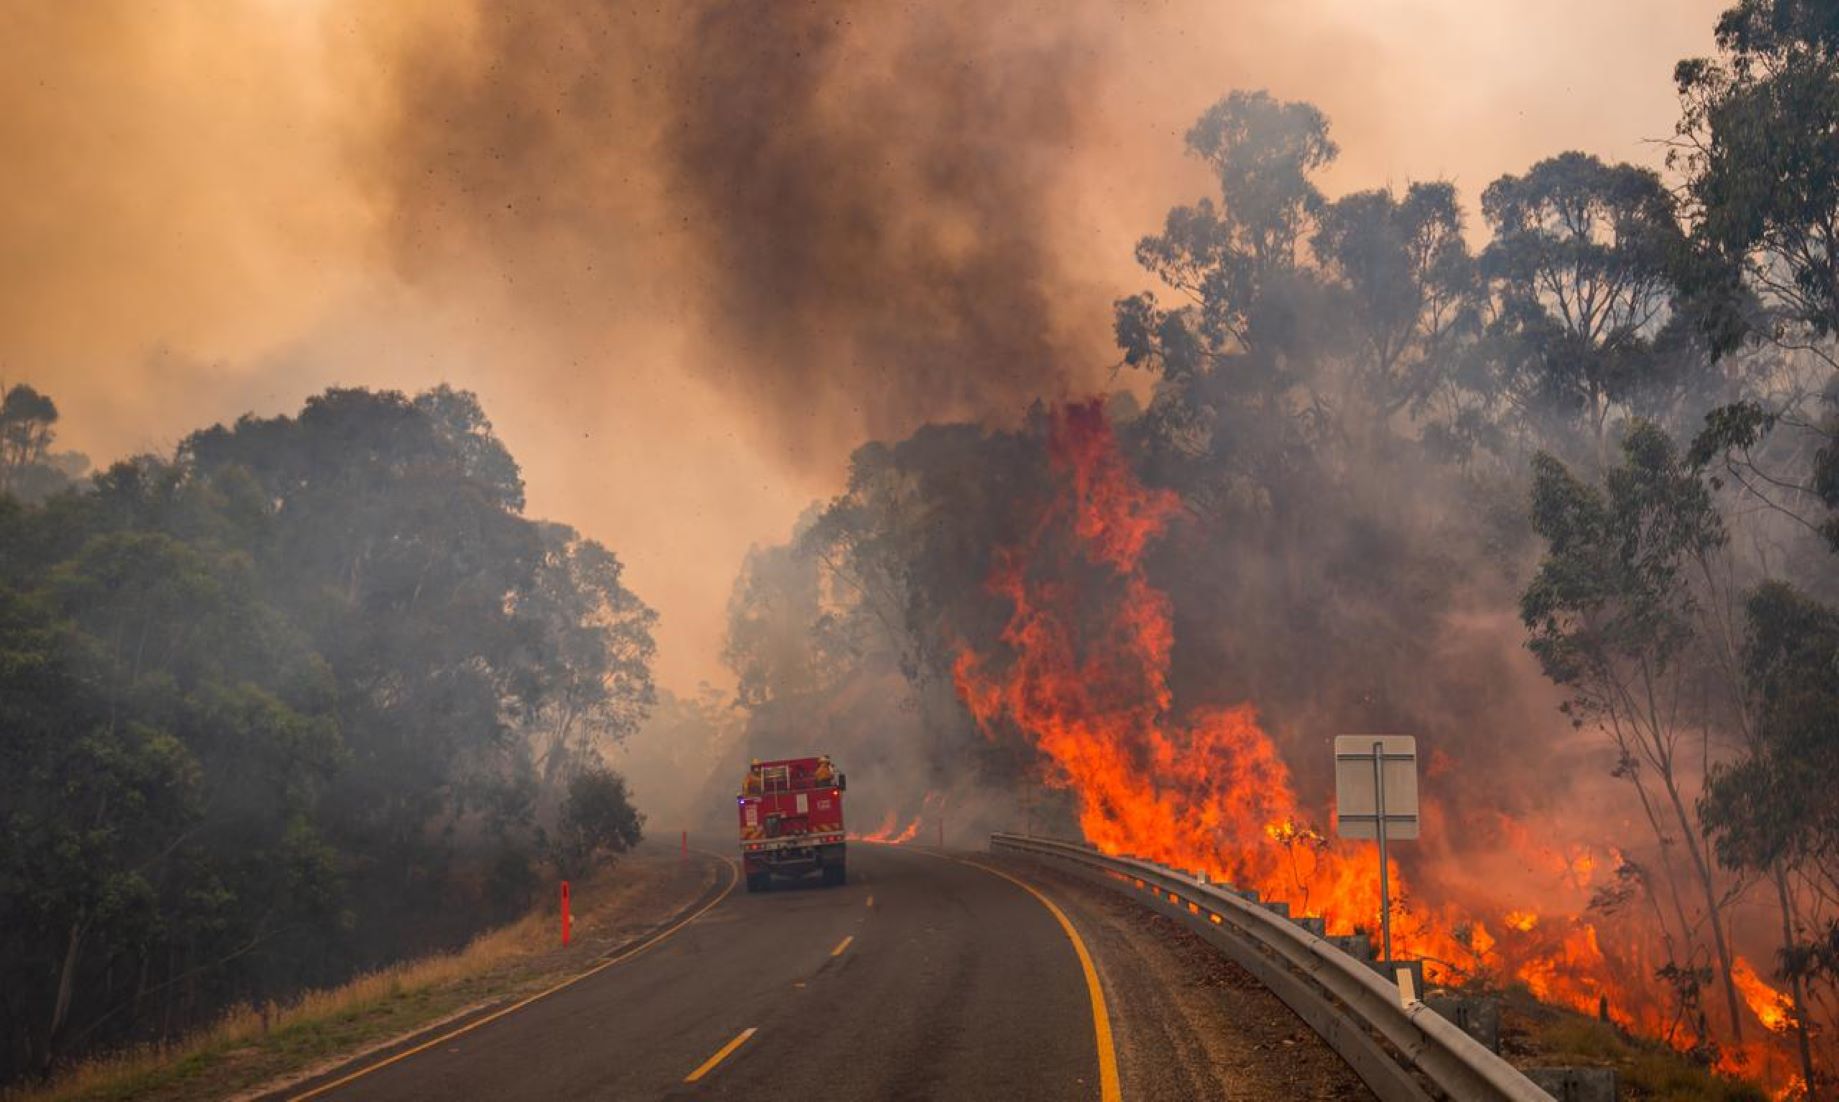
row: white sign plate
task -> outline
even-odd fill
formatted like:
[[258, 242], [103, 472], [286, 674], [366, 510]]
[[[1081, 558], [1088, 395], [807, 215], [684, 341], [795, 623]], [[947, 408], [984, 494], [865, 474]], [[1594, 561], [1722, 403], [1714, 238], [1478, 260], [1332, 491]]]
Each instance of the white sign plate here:
[[1386, 830], [1386, 840], [1415, 839], [1419, 836], [1419, 812], [1415, 737], [1404, 735], [1342, 735], [1335, 738], [1336, 814], [1338, 835], [1352, 839], [1376, 839], [1378, 798], [1375, 759], [1379, 756], [1379, 774], [1383, 776]]

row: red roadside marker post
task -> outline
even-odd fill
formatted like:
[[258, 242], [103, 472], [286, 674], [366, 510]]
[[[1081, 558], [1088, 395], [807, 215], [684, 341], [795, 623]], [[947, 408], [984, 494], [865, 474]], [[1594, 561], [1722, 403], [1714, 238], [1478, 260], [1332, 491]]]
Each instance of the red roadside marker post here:
[[562, 880], [560, 890], [560, 926], [562, 946], [566, 948], [569, 944], [571, 931], [570, 897], [570, 883], [566, 880]]
[[687, 859], [687, 854], [688, 850], [687, 843], [687, 829], [683, 829], [682, 833], [680, 854], [680, 862]]

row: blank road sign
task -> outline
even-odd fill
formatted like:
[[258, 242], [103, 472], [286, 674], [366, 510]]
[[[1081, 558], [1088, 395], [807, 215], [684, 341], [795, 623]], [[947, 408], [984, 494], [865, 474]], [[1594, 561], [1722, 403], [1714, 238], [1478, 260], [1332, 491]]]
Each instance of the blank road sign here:
[[1374, 765], [1377, 756], [1383, 777], [1386, 839], [1416, 839], [1419, 835], [1419, 815], [1415, 737], [1403, 735], [1344, 735], [1335, 737], [1337, 832], [1342, 837], [1356, 839], [1377, 839], [1378, 779]]

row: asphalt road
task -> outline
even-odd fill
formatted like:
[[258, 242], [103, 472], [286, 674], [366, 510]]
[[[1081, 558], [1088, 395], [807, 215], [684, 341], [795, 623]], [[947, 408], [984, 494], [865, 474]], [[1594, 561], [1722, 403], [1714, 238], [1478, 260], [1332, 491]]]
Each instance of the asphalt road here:
[[[751, 1102], [946, 1099], [1106, 1101], [1101, 1089], [1106, 1065], [1130, 1102], [1171, 1097], [1336, 1098], [1364, 1096], [1343, 1065], [1263, 990], [1219, 990], [1202, 974], [1217, 958], [1175, 945], [1165, 931], [1137, 925], [1155, 916], [1126, 899], [1019, 862], [906, 847], [851, 844], [849, 885], [746, 893], [739, 885], [651, 947], [532, 1003], [381, 1066], [346, 1068], [298, 1087], [320, 1100], [734, 1098]], [[1313, 1045], [1318, 1071], [1297, 1063]], [[1069, 939], [1062, 918], [1082, 935]]]
[[[917, 850], [861, 844], [850, 848], [850, 882], [842, 888], [783, 889], [751, 896], [738, 887], [704, 914], [640, 955], [458, 1037], [349, 1081], [317, 1097], [337, 1100], [726, 1098], [808, 1100], [964, 1098], [1063, 1100], [1100, 1097], [1093, 1012], [1079, 958], [1053, 914], [1027, 891], [986, 870]], [[747, 1029], [754, 1032], [692, 1084], [684, 1081]]]

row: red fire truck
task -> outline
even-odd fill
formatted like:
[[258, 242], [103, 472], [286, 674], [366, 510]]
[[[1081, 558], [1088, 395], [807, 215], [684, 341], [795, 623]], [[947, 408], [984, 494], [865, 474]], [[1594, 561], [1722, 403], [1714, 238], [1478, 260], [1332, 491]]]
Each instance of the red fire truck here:
[[826, 886], [842, 885], [846, 879], [843, 795], [847, 781], [826, 756], [752, 762], [738, 797], [741, 848], [747, 888], [751, 893], [768, 889], [774, 878], [796, 878], [818, 873]]

